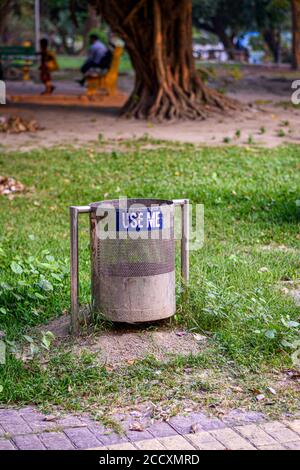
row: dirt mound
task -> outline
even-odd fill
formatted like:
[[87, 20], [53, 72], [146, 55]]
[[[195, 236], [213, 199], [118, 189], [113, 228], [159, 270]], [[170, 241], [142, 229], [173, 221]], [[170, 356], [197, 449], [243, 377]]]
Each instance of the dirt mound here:
[[[112, 331], [100, 333], [88, 347], [88, 349], [99, 354], [99, 358], [104, 362], [111, 365], [115, 365], [123, 363], [130, 363], [144, 358], [148, 356], [153, 356], [159, 360], [165, 360], [177, 355], [195, 355], [201, 351], [201, 343], [205, 343], [205, 336], [202, 341], [198, 341], [192, 333], [175, 330], [165, 329], [160, 329], [155, 330], [127, 331]], [[84, 343], [80, 346], [80, 350], [87, 348]]]
[[90, 330], [85, 334], [75, 339], [69, 335], [69, 328], [70, 320], [68, 315], [65, 315], [53, 320], [46, 325], [40, 326], [35, 330], [51, 331], [55, 336], [57, 342], [62, 342], [67, 347], [71, 347], [74, 353], [78, 354], [84, 350], [88, 350], [98, 355], [99, 361], [113, 366], [125, 363], [130, 363], [144, 358], [148, 356], [153, 356], [160, 360], [165, 360], [177, 355], [195, 355], [199, 353], [206, 344], [207, 338], [198, 334], [194, 334], [184, 330], [172, 329], [163, 322], [148, 327], [120, 324], [116, 324], [113, 330], [94, 332]]

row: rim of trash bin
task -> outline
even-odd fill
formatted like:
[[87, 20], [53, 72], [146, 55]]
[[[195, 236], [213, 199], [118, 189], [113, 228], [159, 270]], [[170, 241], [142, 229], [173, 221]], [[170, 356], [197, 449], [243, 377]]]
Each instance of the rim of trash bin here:
[[[145, 208], [155, 207], [159, 207], [164, 205], [169, 206], [174, 205], [174, 201], [165, 199], [147, 198], [131, 198], [126, 200], [127, 206], [121, 208], [122, 209], [129, 209], [132, 205], [136, 205], [141, 204], [141, 207], [134, 207], [135, 210], [141, 210]], [[120, 200], [118, 199], [113, 199], [111, 200], [106, 200], [90, 203], [89, 205], [92, 211], [96, 211], [99, 205], [103, 205], [103, 208], [105, 208], [105, 204], [109, 204], [109, 209], [111, 205], [116, 209], [120, 210], [120, 202], [125, 202], [124, 198]]]

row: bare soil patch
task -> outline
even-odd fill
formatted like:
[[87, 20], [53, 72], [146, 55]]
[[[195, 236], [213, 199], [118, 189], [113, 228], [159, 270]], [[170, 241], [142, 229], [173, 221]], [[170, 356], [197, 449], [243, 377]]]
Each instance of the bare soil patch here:
[[114, 330], [107, 330], [95, 332], [88, 327], [87, 332], [74, 339], [69, 333], [70, 320], [69, 316], [64, 315], [51, 321], [48, 324], [37, 327], [34, 331], [50, 331], [55, 335], [57, 345], [62, 344], [71, 349], [77, 354], [85, 350], [96, 353], [100, 362], [114, 366], [125, 363], [129, 363], [152, 356], [159, 360], [167, 360], [177, 355], [181, 355], [185, 356], [198, 354], [203, 348], [206, 343], [206, 336], [196, 335], [184, 330], [175, 329], [171, 329], [169, 325], [163, 322], [159, 322], [148, 327], [142, 326], [133, 326], [124, 324], [114, 325]]

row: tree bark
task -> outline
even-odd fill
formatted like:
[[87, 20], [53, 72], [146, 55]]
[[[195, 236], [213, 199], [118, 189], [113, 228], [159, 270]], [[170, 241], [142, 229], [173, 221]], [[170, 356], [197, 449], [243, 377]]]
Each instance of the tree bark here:
[[215, 17], [212, 21], [215, 33], [219, 38], [223, 45], [227, 53], [230, 60], [234, 60], [235, 58], [234, 50], [235, 48], [233, 40], [233, 37], [228, 35], [227, 34], [223, 26], [221, 19], [217, 17]]
[[91, 0], [113, 31], [124, 40], [135, 71], [135, 85], [132, 93], [122, 111], [128, 117], [155, 119], [195, 119], [204, 118], [210, 108], [226, 109], [237, 107], [236, 102], [207, 87], [200, 78], [195, 67], [192, 51], [192, 5], [191, 0]]
[[276, 29], [264, 29], [262, 33], [265, 41], [273, 57], [273, 59], [276, 64], [280, 63], [281, 47], [281, 34], [280, 30]]
[[10, 13], [14, 5], [14, 0], [1, 0], [0, 3], [0, 37], [5, 44], [5, 33], [4, 35], [7, 25], [7, 21]]
[[292, 31], [293, 43], [292, 48], [293, 56], [292, 65], [293, 69], [298, 70], [300, 70], [300, 0], [291, 0], [292, 14]]
[[88, 4], [88, 13], [84, 28], [84, 46], [85, 48], [88, 44], [89, 37], [88, 37], [91, 30], [95, 28], [98, 28], [100, 24], [100, 21], [96, 11], [94, 7], [90, 4]]

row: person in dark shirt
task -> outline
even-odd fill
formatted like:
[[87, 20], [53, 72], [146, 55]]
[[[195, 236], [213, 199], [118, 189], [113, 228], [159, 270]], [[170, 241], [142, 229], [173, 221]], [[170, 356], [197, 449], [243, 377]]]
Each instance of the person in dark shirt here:
[[[95, 34], [90, 35], [90, 45], [87, 59], [84, 63], [81, 68], [81, 72], [84, 76], [91, 68], [98, 68], [104, 71], [105, 70], [109, 69], [112, 59], [112, 53], [110, 49], [100, 41], [98, 36]], [[85, 81], [85, 77], [78, 81], [83, 87]]]

